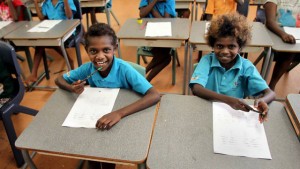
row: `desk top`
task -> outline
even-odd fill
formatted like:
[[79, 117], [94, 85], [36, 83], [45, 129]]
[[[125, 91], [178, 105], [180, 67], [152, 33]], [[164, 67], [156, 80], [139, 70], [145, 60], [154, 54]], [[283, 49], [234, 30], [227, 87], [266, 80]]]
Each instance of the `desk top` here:
[[13, 31], [21, 26], [27, 22], [25, 21], [21, 21], [17, 22], [12, 22], [6, 26], [1, 29], [0, 30], [0, 39], [1, 39], [6, 35]]
[[[124, 118], [112, 128], [107, 131], [99, 131], [96, 129], [76, 128], [62, 127], [63, 122], [67, 116], [78, 96], [74, 93], [70, 93], [61, 89], [57, 89], [57, 90], [46, 104], [40, 111], [29, 126], [24, 130], [15, 143], [17, 148], [32, 150], [42, 153], [85, 159], [98, 160], [127, 163], [142, 163], [146, 159], [150, 143], [156, 109], [156, 106], [153, 106], [137, 113], [131, 115]], [[119, 93], [114, 106], [113, 110], [115, 110], [125, 106], [141, 98], [141, 96], [131, 91], [120, 89]]]
[[272, 47], [273, 50], [281, 52], [300, 52], [300, 43], [293, 44], [285, 43], [284, 43], [280, 37], [269, 30], [267, 28], [267, 31], [273, 42], [274, 43]]
[[298, 135], [298, 136], [300, 140], [300, 103], [300, 94], [288, 94], [286, 98], [287, 107], [288, 107], [290, 115], [291, 120], [295, 128], [295, 130]]
[[[269, 47], [273, 45], [271, 38], [268, 35], [267, 31], [265, 27], [262, 23], [258, 22], [251, 22], [252, 26], [252, 39], [250, 43], [246, 46], [257, 47]], [[205, 33], [206, 21], [194, 21], [196, 22], [192, 22], [191, 32], [189, 40], [190, 43], [195, 44], [206, 44], [205, 36], [204, 35]]]
[[147, 162], [147, 166], [152, 169], [159, 169], [166, 168], [170, 169], [177, 168], [195, 168], [216, 169], [220, 168], [224, 169], [273, 168], [278, 168], [292, 169], [299, 168], [300, 164], [300, 143], [296, 136], [293, 128], [282, 104], [278, 102], [273, 102], [270, 106], [270, 113], [268, 122], [264, 123], [264, 127], [273, 160], [247, 158], [249, 157], [240, 157], [218, 154], [213, 153], [213, 122], [212, 103], [195, 96], [171, 95], [164, 95], [161, 100], [153, 135]]
[[[118, 39], [143, 39], [170, 40], [187, 40], [189, 37], [190, 21], [189, 19], [177, 18], [143, 18], [143, 22], [144, 23], [140, 24], [137, 23], [137, 19], [132, 18], [127, 20], [126, 21], [117, 34]], [[170, 37], [145, 37], [146, 26], [144, 29], [140, 29], [145, 23], [146, 21], [151, 22], [171, 22], [172, 32], [172, 36]]]
[[41, 22], [43, 21], [26, 21], [26, 24], [24, 24], [17, 29], [4, 36], [4, 39], [14, 40], [17, 39], [54, 39], [61, 38], [72, 30], [76, 28], [80, 23], [80, 20], [76, 19], [71, 19], [73, 20], [63, 20], [60, 22], [47, 32], [26, 32], [30, 29]]

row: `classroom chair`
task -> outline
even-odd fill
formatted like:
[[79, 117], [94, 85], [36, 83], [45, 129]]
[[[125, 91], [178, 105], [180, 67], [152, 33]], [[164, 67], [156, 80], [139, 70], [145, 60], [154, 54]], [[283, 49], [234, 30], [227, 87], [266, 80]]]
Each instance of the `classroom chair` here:
[[11, 73], [14, 79], [17, 90], [16, 90], [13, 98], [12, 98], [7, 102], [0, 108], [0, 112], [1, 116], [7, 136], [13, 153], [17, 166], [20, 167], [24, 164], [24, 160], [21, 151], [15, 147], [15, 142], [17, 138], [13, 123], [11, 117], [14, 113], [23, 113], [35, 116], [38, 112], [39, 111], [20, 105], [20, 103], [22, 100], [25, 92], [25, 88], [22, 81], [21, 76], [21, 70], [17, 60], [17, 57], [14, 48], [10, 45], [4, 42], [0, 42], [0, 46], [1, 56], [3, 61]]
[[[177, 50], [172, 48], [170, 52], [170, 53], [172, 57], [172, 85], [175, 85], [176, 81], [176, 66], [175, 59], [177, 62], [177, 66], [180, 67], [180, 64], [178, 56]], [[148, 63], [146, 58], [144, 57], [147, 56], [151, 57], [154, 55], [149, 51], [144, 49], [148, 48], [146, 47], [139, 47], [137, 50], [137, 64], [140, 64], [140, 57], [142, 57], [145, 64], [147, 64]]]
[[144, 77], [146, 76], [146, 72], [145, 67], [142, 66], [138, 64], [128, 61], [125, 61], [128, 63], [138, 72]]

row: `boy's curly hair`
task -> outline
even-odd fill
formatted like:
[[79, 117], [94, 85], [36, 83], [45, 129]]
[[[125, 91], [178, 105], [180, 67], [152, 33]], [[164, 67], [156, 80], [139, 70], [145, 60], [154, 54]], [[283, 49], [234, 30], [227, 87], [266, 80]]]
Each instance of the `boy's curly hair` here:
[[114, 30], [107, 24], [103, 23], [96, 23], [89, 27], [88, 31], [85, 34], [85, 48], [86, 48], [90, 45], [89, 42], [89, 38], [92, 37], [108, 36], [112, 38], [112, 45], [117, 45], [117, 37]]
[[235, 37], [240, 48], [244, 47], [246, 44], [251, 38], [251, 28], [248, 23], [246, 17], [237, 13], [230, 13], [232, 14], [221, 15], [211, 21], [211, 24], [209, 28], [206, 36], [206, 40], [209, 46], [214, 47], [214, 45], [218, 38], [226, 37], [230, 36], [231, 37]]

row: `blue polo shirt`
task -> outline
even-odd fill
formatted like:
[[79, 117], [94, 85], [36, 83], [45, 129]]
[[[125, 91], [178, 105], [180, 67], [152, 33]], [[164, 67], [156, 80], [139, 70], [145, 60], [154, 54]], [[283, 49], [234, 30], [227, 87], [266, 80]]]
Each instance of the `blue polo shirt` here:
[[[171, 17], [176, 17], [177, 13], [176, 15], [175, 6], [175, 0], [167, 0], [164, 2], [157, 2], [154, 7], [155, 10], [159, 12], [161, 16], [164, 16], [166, 12], [167, 13], [171, 15]], [[139, 7], [139, 8], [144, 7], [148, 5], [148, 0], [141, 0]], [[154, 17], [150, 12], [147, 17], [150, 18], [154, 18]], [[151, 3], [154, 0], [150, 0]]]
[[[42, 13], [43, 15], [48, 17], [49, 20], [59, 20], [64, 19], [62, 20], [68, 19], [65, 13], [64, 7], [64, 3], [63, 0], [58, 0], [57, 4], [54, 6], [53, 7], [52, 0], [45, 0], [42, 6]], [[73, 0], [68, 0], [69, 5], [71, 9], [73, 12], [74, 14], [76, 11], [76, 6], [74, 4]]]
[[[107, 77], [103, 78], [100, 74], [101, 73], [96, 73], [88, 79], [88, 81], [91, 87], [110, 88], [122, 88], [131, 89], [135, 91], [144, 95], [152, 86], [147, 80], [130, 65], [126, 62], [118, 58], [114, 57], [111, 70], [110, 71]], [[70, 84], [81, 79], [85, 78], [89, 75], [96, 70], [94, 66], [91, 62], [89, 62], [82, 65], [76, 69], [69, 72], [63, 75], [63, 78]]]
[[199, 84], [208, 89], [221, 94], [238, 98], [244, 98], [248, 96], [254, 96], [266, 89], [269, 88], [264, 79], [260, 75], [255, 66], [248, 60], [238, 55], [235, 65], [233, 67], [226, 71], [224, 67], [221, 66], [219, 61], [214, 53], [210, 53], [202, 58], [195, 70], [191, 78], [189, 86], [191, 87], [195, 84]]

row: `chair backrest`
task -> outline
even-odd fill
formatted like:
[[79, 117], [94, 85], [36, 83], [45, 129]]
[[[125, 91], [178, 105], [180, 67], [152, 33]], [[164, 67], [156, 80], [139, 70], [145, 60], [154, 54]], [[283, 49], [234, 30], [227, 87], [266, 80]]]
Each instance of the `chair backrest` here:
[[144, 77], [146, 76], [146, 72], [144, 67], [135, 63], [129, 61], [125, 61], [128, 63]]
[[244, 0], [244, 2], [241, 6], [238, 2], [237, 5], [237, 12], [240, 14], [245, 16], [246, 18], [248, 16], [249, 4], [249, 0]]
[[16, 83], [14, 84], [16, 85], [15, 87], [19, 90], [14, 91], [14, 94], [12, 95], [18, 96], [14, 98], [11, 100], [21, 101], [23, 97], [25, 91], [23, 83], [21, 77], [21, 71], [14, 48], [10, 45], [9, 44], [2, 41], [0, 41], [0, 48], [1, 54], [0, 56], [2, 61], [6, 66], [8, 70], [11, 74]]

